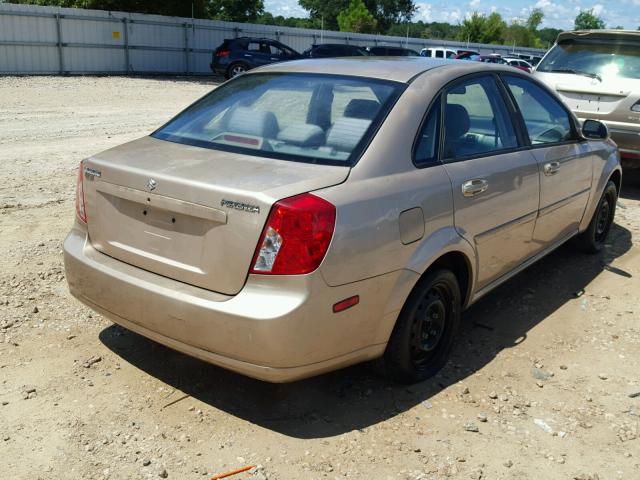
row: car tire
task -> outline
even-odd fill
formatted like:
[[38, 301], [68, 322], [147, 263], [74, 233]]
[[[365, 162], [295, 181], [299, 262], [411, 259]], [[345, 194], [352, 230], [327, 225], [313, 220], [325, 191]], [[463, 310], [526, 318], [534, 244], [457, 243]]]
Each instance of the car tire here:
[[616, 185], [613, 181], [609, 181], [606, 186], [587, 229], [575, 238], [574, 244], [581, 252], [594, 254], [601, 251], [607, 238], [614, 219], [618, 193]]
[[227, 69], [225, 77], [228, 79], [232, 78], [246, 72], [249, 68], [248, 64], [241, 62], [235, 62], [231, 64]]
[[460, 322], [461, 310], [461, 294], [456, 276], [449, 270], [439, 269], [427, 273], [418, 283], [403, 306], [390, 338], [384, 357], [384, 370], [387, 376], [396, 382], [408, 384], [420, 382], [435, 375], [446, 363], [454, 342]]

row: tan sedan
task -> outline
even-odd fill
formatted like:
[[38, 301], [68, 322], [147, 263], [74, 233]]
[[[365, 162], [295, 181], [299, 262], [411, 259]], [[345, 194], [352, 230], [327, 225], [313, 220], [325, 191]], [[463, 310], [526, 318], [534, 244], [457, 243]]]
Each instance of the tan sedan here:
[[587, 120], [580, 129], [576, 118], [545, 85], [510, 67], [409, 57], [293, 61], [253, 70], [215, 89], [149, 136], [90, 157], [80, 164], [75, 223], [64, 244], [67, 277], [72, 295], [116, 323], [177, 350], [246, 375], [274, 382], [294, 380], [383, 356], [390, 376], [402, 382], [417, 382], [433, 375], [447, 362], [463, 308], [572, 237], [582, 250], [599, 251], [611, 227], [621, 180], [618, 152], [603, 124]]

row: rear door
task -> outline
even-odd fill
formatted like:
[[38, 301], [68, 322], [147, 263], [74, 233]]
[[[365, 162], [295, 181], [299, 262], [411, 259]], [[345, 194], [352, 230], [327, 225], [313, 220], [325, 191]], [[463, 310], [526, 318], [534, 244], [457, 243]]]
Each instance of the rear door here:
[[531, 153], [538, 163], [540, 171], [540, 207], [534, 235], [534, 244], [541, 250], [565, 239], [576, 232], [586, 207], [592, 180], [592, 153], [579, 142], [579, 137], [570, 114], [562, 104], [544, 89], [529, 79], [518, 76], [504, 75], [503, 79], [512, 95], [523, 119], [531, 147]]
[[505, 101], [505, 95], [492, 75], [482, 75], [454, 84], [445, 91], [443, 99], [444, 111], [443, 160], [453, 185], [455, 225], [459, 233], [475, 247], [477, 257], [478, 287], [482, 288], [519, 265], [531, 255], [533, 231], [538, 208], [539, 194], [538, 166], [534, 158], [521, 148], [522, 139], [518, 138], [517, 129], [513, 124], [513, 107]]
[[271, 63], [272, 63], [271, 56], [271, 51], [269, 45], [266, 41], [249, 41], [244, 57], [252, 63], [252, 67], [257, 67]]

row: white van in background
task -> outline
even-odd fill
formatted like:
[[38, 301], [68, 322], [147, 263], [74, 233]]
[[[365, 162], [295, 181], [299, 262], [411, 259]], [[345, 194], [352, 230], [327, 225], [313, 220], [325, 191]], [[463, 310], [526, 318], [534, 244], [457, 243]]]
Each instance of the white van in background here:
[[450, 59], [455, 57], [459, 53], [455, 50], [443, 47], [433, 47], [431, 48], [423, 48], [420, 53], [421, 56], [436, 58], [445, 58]]

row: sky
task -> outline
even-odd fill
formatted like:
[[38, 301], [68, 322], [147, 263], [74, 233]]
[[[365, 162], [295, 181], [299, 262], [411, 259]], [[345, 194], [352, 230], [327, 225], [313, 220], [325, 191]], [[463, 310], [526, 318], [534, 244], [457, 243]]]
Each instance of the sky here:
[[[634, 30], [640, 26], [640, 0], [479, 0], [457, 1], [436, 0], [429, 2], [414, 0], [418, 8], [414, 21], [422, 20], [426, 22], [442, 21], [456, 24], [475, 11], [487, 14], [497, 10], [508, 23], [514, 20], [525, 20], [533, 8], [540, 8], [545, 12], [545, 16], [542, 27], [550, 27], [564, 29], [571, 29], [576, 15], [582, 10], [587, 10], [591, 9], [604, 20], [608, 27], [622, 26]], [[264, 0], [265, 10], [275, 15], [306, 17], [308, 13], [300, 7], [297, 0]]]

